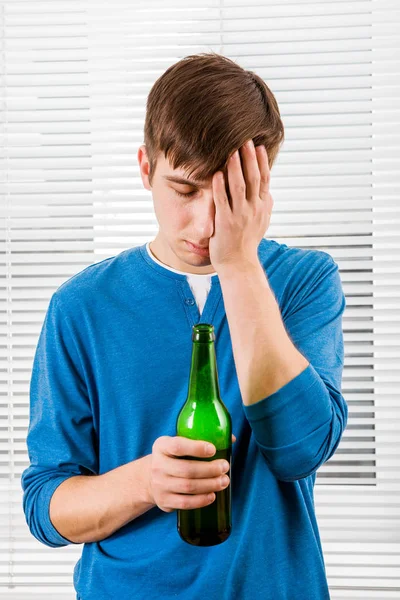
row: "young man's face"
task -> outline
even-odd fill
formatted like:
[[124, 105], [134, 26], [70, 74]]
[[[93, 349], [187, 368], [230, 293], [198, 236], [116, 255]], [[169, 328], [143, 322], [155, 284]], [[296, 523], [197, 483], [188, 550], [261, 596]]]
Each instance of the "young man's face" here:
[[[215, 205], [213, 199], [212, 184], [211, 180], [203, 183], [202, 187], [171, 181], [167, 177], [180, 177], [186, 179], [183, 169], [173, 170], [170, 164], [163, 155], [159, 155], [151, 187], [148, 180], [149, 170], [149, 164], [147, 158], [145, 144], [138, 149], [138, 159], [142, 180], [145, 188], [152, 191], [155, 212], [159, 227], [159, 232], [150, 245], [151, 250], [158, 260], [171, 267], [185, 272], [197, 274], [206, 274], [216, 272], [210, 261], [209, 255], [203, 256], [194, 252], [187, 242], [191, 242], [198, 246], [207, 247], [214, 230]], [[178, 194], [191, 194], [185, 196]]]

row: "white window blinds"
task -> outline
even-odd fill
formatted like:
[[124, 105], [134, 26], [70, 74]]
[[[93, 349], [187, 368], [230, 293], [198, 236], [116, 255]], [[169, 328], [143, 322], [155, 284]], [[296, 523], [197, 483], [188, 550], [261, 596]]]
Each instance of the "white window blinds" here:
[[75, 600], [71, 574], [83, 547], [47, 548], [30, 535], [22, 510], [21, 472], [29, 465], [25, 442], [29, 415], [29, 383], [34, 352], [50, 297], [59, 285], [86, 266], [154, 238], [158, 230], [150, 193], [142, 187], [136, 152], [142, 143], [146, 97], [156, 79], [171, 65], [187, 55], [212, 50], [230, 57], [243, 67], [257, 72], [275, 93], [285, 127], [285, 142], [272, 172], [271, 189], [275, 204], [268, 237], [291, 246], [320, 249], [330, 253], [339, 266], [347, 304], [343, 319], [345, 358], [342, 392], [349, 405], [349, 423], [335, 455], [317, 472], [315, 503], [332, 599], [400, 599], [400, 396], [400, 176], [400, 5], [394, 0], [311, 1], [273, 0], [120, 1], [4, 0], [0, 5], [0, 326], [1, 330], [0, 411], [0, 595], [5, 598]]

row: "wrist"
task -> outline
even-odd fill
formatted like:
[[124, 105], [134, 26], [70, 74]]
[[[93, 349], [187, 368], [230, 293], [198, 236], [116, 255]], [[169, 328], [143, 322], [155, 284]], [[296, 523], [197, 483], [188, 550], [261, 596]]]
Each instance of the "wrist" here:
[[232, 263], [220, 265], [216, 270], [218, 274], [220, 281], [225, 279], [229, 280], [238, 275], [239, 274], [245, 274], [250, 273], [259, 272], [262, 267], [258, 257], [253, 258], [243, 259], [239, 261]]
[[142, 463], [141, 467], [141, 475], [142, 473], [141, 482], [142, 496], [142, 500], [145, 504], [150, 505], [154, 507], [156, 504], [152, 491], [151, 482], [151, 474], [152, 454], [149, 454], [141, 458]]

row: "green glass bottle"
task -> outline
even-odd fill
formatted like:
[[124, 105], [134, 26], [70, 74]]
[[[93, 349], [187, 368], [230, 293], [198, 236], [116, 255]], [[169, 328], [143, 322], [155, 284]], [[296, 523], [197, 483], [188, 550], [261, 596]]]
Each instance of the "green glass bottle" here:
[[[216, 453], [209, 458], [202, 458], [190, 456], [180, 457], [185, 459], [210, 461], [220, 459], [226, 459], [231, 466], [232, 450], [232, 422], [231, 417], [220, 396], [216, 359], [214, 326], [206, 323], [198, 323], [192, 327], [192, 353], [188, 395], [186, 400], [177, 418], [176, 435], [198, 440], [205, 440], [215, 445]], [[210, 546], [222, 543], [229, 537], [231, 529], [231, 469], [226, 473], [230, 478], [230, 482], [226, 489], [214, 492], [216, 497], [213, 503], [204, 507], [189, 510], [177, 509], [177, 527], [180, 537], [187, 543], [197, 546]]]

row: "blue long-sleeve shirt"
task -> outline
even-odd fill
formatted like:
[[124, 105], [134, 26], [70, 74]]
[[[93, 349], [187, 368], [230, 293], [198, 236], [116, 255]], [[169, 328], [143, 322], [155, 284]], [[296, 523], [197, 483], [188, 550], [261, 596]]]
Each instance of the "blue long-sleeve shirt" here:
[[311, 363], [305, 370], [278, 391], [247, 407], [241, 398], [219, 276], [214, 276], [201, 316], [185, 274], [168, 269], [152, 259], [143, 244], [89, 266], [60, 285], [51, 298], [35, 351], [30, 388], [30, 418], [27, 442], [30, 465], [22, 472], [23, 505], [26, 521], [34, 537], [47, 546], [58, 547], [73, 543], [58, 532], [49, 518], [50, 497], [60, 483], [73, 475], [101, 474], [152, 452], [153, 442], [162, 435], [176, 436], [176, 418], [187, 396], [192, 346], [192, 326], [198, 322], [213, 323], [221, 398], [229, 411], [237, 441], [233, 443], [231, 469], [232, 503], [232, 533], [223, 544], [200, 548], [186, 543], [178, 535], [176, 510], [168, 514], [156, 506], [99, 542], [85, 543], [72, 575], [78, 600], [107, 600], [116, 597], [122, 600], [200, 600], [206, 596], [210, 600], [325, 600], [330, 598], [313, 497], [316, 470], [334, 454], [347, 423], [348, 409], [340, 390], [344, 357], [342, 322], [345, 299], [336, 262], [324, 251], [294, 248], [263, 238], [257, 252], [278, 303], [287, 332], [298, 349]]

